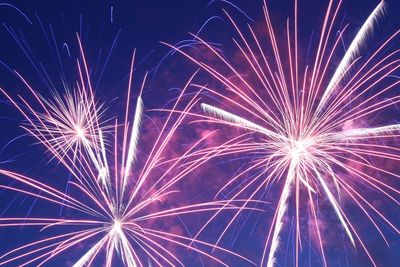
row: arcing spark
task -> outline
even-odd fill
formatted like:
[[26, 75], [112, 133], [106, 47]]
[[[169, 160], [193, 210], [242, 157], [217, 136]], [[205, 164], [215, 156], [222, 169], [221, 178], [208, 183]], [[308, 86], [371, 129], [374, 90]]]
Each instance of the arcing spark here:
[[323, 95], [320, 101], [319, 107], [323, 107], [328, 98], [331, 94], [333, 89], [338, 85], [337, 83], [341, 80], [341, 76], [345, 73], [351, 62], [353, 62], [358, 54], [363, 43], [365, 43], [367, 37], [373, 30], [374, 24], [383, 16], [385, 8], [385, 1], [380, 1], [382, 2], [378, 5], [365, 22], [350, 45], [336, 70], [331, 79], [325, 90]]
[[[69, 218], [0, 218], [0, 227], [42, 227], [41, 231], [58, 228], [61, 233], [46, 237], [19, 247], [0, 256], [0, 266], [16, 262], [20, 266], [34, 265], [41, 266], [67, 251], [80, 246], [86, 249], [75, 262], [73, 266], [77, 267], [94, 265], [100, 254], [105, 251], [105, 266], [110, 267], [118, 254], [124, 265], [130, 267], [145, 266], [149, 259], [158, 266], [169, 266], [184, 265], [177, 255], [168, 249], [164, 244], [170, 244], [193, 251], [225, 266], [226, 264], [206, 251], [212, 249], [214, 245], [179, 234], [170, 232], [162, 226], [154, 227], [156, 220], [166, 219], [201, 212], [214, 211], [226, 206], [226, 210], [235, 210], [237, 207], [224, 201], [216, 201], [161, 209], [157, 209], [157, 203], [161, 202], [172, 194], [179, 194], [172, 187], [215, 154], [203, 155], [193, 162], [183, 164], [183, 160], [191, 155], [207, 136], [192, 145], [182, 156], [162, 163], [163, 152], [186, 115], [182, 113], [175, 121], [170, 114], [164, 124], [141, 171], [134, 171], [143, 105], [141, 94], [138, 98], [131, 130], [129, 120], [129, 111], [133, 69], [133, 59], [130, 71], [129, 85], [124, 123], [120, 125], [116, 119], [114, 125], [104, 132], [94, 97], [87, 64], [81, 43], [78, 37], [82, 61], [78, 66], [81, 79], [77, 97], [67, 97], [67, 105], [57, 97], [53, 105], [41, 98], [28, 86], [45, 111], [44, 115], [36, 112], [24, 99], [23, 104], [28, 107], [30, 113], [25, 112], [21, 106], [3, 91], [27, 120], [29, 127], [25, 128], [58, 159], [67, 169], [74, 179], [70, 180], [71, 196], [47, 184], [21, 174], [1, 169], [0, 174], [14, 180], [11, 185], [0, 184], [0, 188], [18, 192], [54, 204], [69, 208]], [[71, 127], [79, 121], [86, 123], [80, 126], [81, 131], [76, 131], [73, 135]], [[219, 251], [233, 255], [245, 261], [251, 262], [237, 254], [218, 247]], [[185, 112], [189, 112], [196, 102], [192, 101], [185, 106]], [[191, 80], [182, 91], [174, 107], [176, 108]], [[81, 149], [76, 149], [75, 141], [78, 137], [82, 145]], [[155, 177], [156, 169], [161, 166], [166, 169]], [[106, 142], [108, 136], [113, 136], [111, 145]], [[122, 146], [118, 139], [122, 127]], [[84, 105], [78, 104], [84, 100]], [[141, 90], [143, 91], [145, 78]]]
[[[396, 178], [400, 176], [391, 170], [376, 166], [373, 159], [392, 161], [398, 164], [400, 160], [399, 148], [393, 145], [399, 134], [400, 124], [390, 124], [386, 126], [368, 126], [374, 123], [370, 118], [400, 102], [400, 96], [391, 94], [400, 81], [390, 76], [400, 68], [399, 50], [388, 52], [390, 44], [400, 33], [396, 32], [362, 61], [360, 48], [366, 45], [368, 35], [386, 8], [385, 2], [381, 1], [362, 26], [331, 77], [328, 77], [329, 69], [334, 63], [333, 58], [346, 27], [335, 36], [334, 26], [342, 1], [329, 1], [313, 63], [304, 67], [298, 62], [306, 62], [305, 58], [299, 59], [297, 0], [294, 0], [295, 11], [294, 28], [287, 19], [285, 32], [287, 43], [279, 43], [266, 2], [263, 9], [269, 43], [258, 36], [252, 26], [248, 26], [250, 35], [249, 39], [229, 14], [225, 12], [240, 37], [239, 41], [234, 39], [243, 63], [249, 70], [245, 75], [215, 48], [198, 36], [193, 37], [213, 56], [228, 70], [228, 74], [220, 71], [217, 64], [210, 64], [197, 53], [185, 52], [182, 47], [170, 46], [195, 63], [226, 87], [227, 94], [208, 87], [203, 88], [232, 108], [232, 112], [203, 103], [202, 108], [208, 115], [191, 114], [203, 121], [242, 128], [249, 134], [261, 137], [261, 141], [239, 141], [228, 149], [232, 154], [250, 152], [259, 155], [250, 167], [236, 175], [222, 188], [221, 192], [240, 178], [260, 168], [262, 173], [250, 179], [228, 198], [235, 199], [251, 190], [248, 199], [252, 199], [264, 189], [279, 181], [283, 184], [266, 242], [261, 264], [272, 267], [277, 260], [277, 255], [290, 199], [294, 198], [295, 222], [295, 262], [298, 267], [302, 240], [300, 220], [303, 216], [311, 213], [311, 221], [315, 222], [312, 233], [317, 239], [323, 265], [327, 265], [316, 199], [321, 195], [328, 199], [331, 206], [352, 245], [361, 245], [371, 262], [376, 265], [360, 235], [340, 204], [339, 195], [346, 194], [375, 227], [386, 243], [386, 238], [377, 222], [376, 216], [385, 222], [395, 233], [400, 234], [400, 230], [386, 217], [356, 185], [360, 184], [398, 204], [399, 190], [369, 173], [377, 173]], [[239, 214], [239, 211], [224, 230], [217, 244]], [[310, 212], [303, 212], [304, 195], [306, 197]], [[271, 50], [265, 51], [268, 44]]]

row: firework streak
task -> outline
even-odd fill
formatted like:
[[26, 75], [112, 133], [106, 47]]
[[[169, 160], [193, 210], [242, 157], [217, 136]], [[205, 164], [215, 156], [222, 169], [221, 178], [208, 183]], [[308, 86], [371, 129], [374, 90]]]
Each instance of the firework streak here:
[[[377, 116], [385, 111], [392, 113], [400, 99], [393, 91], [399, 87], [400, 81], [394, 74], [400, 67], [399, 50], [390, 50], [390, 46], [399, 35], [399, 30], [387, 38], [364, 58], [362, 48], [366, 47], [378, 20], [382, 18], [387, 7], [384, 1], [379, 3], [356, 34], [338, 64], [334, 59], [348, 24], [336, 34], [337, 17], [342, 1], [329, 1], [316, 48], [310, 51], [313, 59], [312, 64], [306, 64], [307, 59], [301, 57], [298, 39], [298, 0], [294, 4], [294, 20], [287, 19], [286, 28], [278, 30], [285, 33], [285, 38], [279, 38], [265, 0], [263, 8], [264, 22], [262, 34], [249, 25], [246, 31], [225, 11], [227, 17], [237, 32], [239, 39], [232, 39], [238, 50], [235, 60], [240, 59], [241, 64], [236, 64], [218, 49], [197, 35], [193, 35], [196, 49], [187, 49], [187, 45], [168, 45], [199, 66], [225, 88], [224, 92], [209, 86], [194, 84], [223, 104], [225, 108], [207, 103], [200, 104], [205, 114], [190, 113], [196, 121], [210, 123], [223, 127], [230, 126], [244, 130], [242, 137], [236, 137], [223, 154], [228, 155], [251, 153], [256, 156], [247, 169], [241, 171], [226, 183], [219, 193], [236, 184], [240, 178], [246, 178], [244, 183], [236, 187], [228, 198], [232, 201], [239, 198], [253, 199], [267, 188], [276, 192], [280, 192], [260, 264], [269, 267], [275, 266], [290, 203], [293, 203], [295, 231], [294, 235], [295, 253], [294, 260], [298, 267], [304, 234], [301, 230], [304, 217], [308, 217], [311, 228], [309, 235], [315, 237], [323, 266], [327, 266], [327, 262], [318, 206], [318, 199], [326, 199], [353, 248], [360, 245], [372, 264], [376, 264], [361, 235], [341, 204], [341, 195], [352, 203], [373, 225], [386, 243], [388, 242], [378, 222], [383, 222], [398, 235], [400, 231], [371, 199], [378, 196], [399, 206], [399, 191], [393, 184], [400, 176], [394, 169], [386, 167], [381, 163], [392, 162], [395, 167], [400, 163], [399, 148], [396, 142], [400, 129], [400, 124], [377, 121]], [[217, 245], [239, 215], [239, 210], [227, 226], [216, 243]], [[253, 171], [258, 171], [257, 175], [249, 176]]]
[[[67, 169], [72, 178], [69, 182], [70, 195], [37, 179], [0, 168], [0, 174], [9, 177], [13, 181], [10, 185], [0, 184], [1, 188], [21, 193], [75, 212], [75, 218], [70, 214], [66, 216], [36, 218], [30, 216], [18, 218], [0, 218], [0, 227], [40, 227], [43, 232], [55, 228], [62, 232], [18, 247], [0, 256], [0, 265], [7, 266], [14, 263], [20, 266], [32, 265], [41, 266], [75, 248], [80, 248], [78, 252], [79, 257], [72, 266], [92, 266], [98, 257], [104, 260], [104, 266], [112, 266], [117, 255], [126, 267], [147, 266], [150, 261], [158, 266], [171, 266], [184, 265], [169, 244], [192, 250], [195, 254], [202, 255], [222, 265], [227, 265], [209, 252], [216, 246], [178, 233], [170, 232], [164, 229], [158, 230], [151, 221], [164, 219], [213, 211], [219, 211], [222, 207], [228, 211], [242, 207], [222, 200], [161, 209], [159, 203], [180, 193], [173, 187], [187, 175], [224, 149], [212, 150], [207, 154], [196, 154], [196, 149], [211, 133], [190, 146], [182, 156], [173, 159], [163, 160], [165, 150], [185, 116], [197, 102], [192, 101], [185, 105], [184, 112], [176, 118], [173, 113], [169, 113], [142, 168], [134, 172], [144, 106], [141, 97], [146, 78], [143, 81], [134, 112], [133, 122], [129, 121], [134, 54], [130, 71], [125, 115], [122, 122], [104, 118], [106, 109], [96, 101], [82, 45], [78, 37], [81, 58], [77, 63], [79, 79], [74, 90], [67, 90], [64, 95], [54, 94], [53, 100], [47, 100], [34, 90], [22, 76], [17, 74], [33, 96], [33, 101], [28, 101], [21, 97], [12, 97], [6, 91], [0, 90], [27, 120], [22, 127], [38, 140], [50, 153], [50, 155]], [[252, 263], [247, 259], [231, 251], [218, 247], [218, 251], [238, 258], [242, 261]], [[191, 82], [191, 78], [175, 102], [173, 109], [176, 109], [187, 87]], [[162, 172], [156, 172], [160, 166], [164, 167]], [[193, 159], [189, 162], [184, 162], [188, 158]]]

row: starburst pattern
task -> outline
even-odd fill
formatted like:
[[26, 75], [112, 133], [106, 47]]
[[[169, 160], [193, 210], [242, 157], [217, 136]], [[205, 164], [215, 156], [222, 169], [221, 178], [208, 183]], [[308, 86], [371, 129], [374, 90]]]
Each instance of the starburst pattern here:
[[[302, 217], [309, 216], [310, 222], [315, 222], [309, 236], [316, 235], [323, 265], [327, 266], [320, 216], [318, 212], [318, 200], [322, 197], [328, 200], [336, 217], [353, 247], [360, 246], [375, 266], [374, 259], [341, 202], [341, 196], [345, 195], [369, 220], [388, 245], [387, 240], [378, 220], [382, 221], [398, 235], [400, 229], [390, 221], [371, 200], [371, 192], [398, 205], [399, 191], [392, 185], [399, 176], [396, 172], [377, 163], [383, 160], [398, 164], [400, 159], [398, 154], [399, 148], [394, 141], [399, 137], [400, 124], [383, 122], [385, 126], [376, 125], [376, 120], [372, 119], [400, 102], [399, 95], [393, 93], [400, 83], [398, 78], [393, 77], [399, 67], [399, 50], [391, 51], [391, 43], [398, 38], [400, 30], [388, 37], [374, 50], [365, 56], [362, 49], [387, 8], [382, 0], [369, 16], [354, 38], [342, 57], [339, 64], [335, 64], [334, 58], [338, 55], [338, 47], [348, 25], [335, 34], [335, 25], [342, 1], [329, 1], [312, 64], [302, 65], [307, 60], [301, 56], [298, 40], [298, 1], [294, 0], [294, 20], [287, 19], [284, 38], [279, 38], [265, 0], [263, 9], [266, 33], [261, 34], [249, 25], [248, 32], [244, 31], [226, 11], [225, 13], [240, 37], [233, 40], [239, 52], [235, 59], [240, 58], [241, 64], [236, 64], [198, 35], [193, 35], [198, 50], [188, 50], [186, 46], [169, 46], [199, 66], [225, 87], [225, 93], [210, 86], [194, 85], [211, 94], [232, 111], [203, 102], [201, 106], [206, 115], [192, 114], [200, 122], [214, 123], [222, 126], [232, 126], [246, 131], [241, 137], [235, 136], [224, 155], [243, 153], [253, 153], [257, 156], [250, 166], [236, 175], [223, 186], [220, 193], [234, 184], [241, 178], [247, 177], [244, 183], [234, 188], [228, 199], [233, 200], [247, 194], [245, 198], [254, 199], [266, 189], [280, 190], [270, 229], [266, 239], [264, 252], [260, 265], [271, 267], [275, 265], [288, 212], [288, 206], [293, 203], [295, 216], [295, 262], [298, 267], [302, 241]], [[240, 213], [238, 211], [217, 241], [217, 245]], [[380, 179], [375, 175], [383, 175], [385, 179]], [[259, 169], [257, 175], [251, 174]], [[214, 59], [210, 65], [210, 56]]]
[[[60, 217], [16, 217], [0, 219], [0, 227], [40, 227], [41, 232], [57, 229], [56, 233], [16, 248], [0, 256], [0, 265], [17, 264], [21, 266], [31, 265], [42, 266], [78, 246], [83, 248], [73, 266], [91, 266], [96, 264], [96, 259], [103, 257], [105, 266], [113, 266], [117, 254], [126, 267], [146, 266], [149, 260], [158, 266], [169, 266], [184, 265], [176, 253], [165, 244], [171, 244], [194, 252], [225, 266], [228, 265], [209, 252], [216, 246], [179, 233], [169, 232], [167, 227], [162, 227], [162, 219], [172, 220], [182, 216], [218, 210], [222, 207], [226, 210], [236, 210], [237, 206], [231, 203], [226, 206], [226, 201], [216, 201], [171, 207], [160, 208], [160, 203], [181, 193], [173, 187], [215, 154], [203, 155], [190, 162], [183, 162], [188, 158], [193, 159], [197, 148], [211, 133], [192, 145], [180, 157], [164, 160], [164, 152], [186, 114], [197, 102], [192, 101], [185, 105], [184, 113], [175, 118], [171, 112], [166, 119], [142, 168], [135, 169], [138, 152], [138, 144], [144, 107], [141, 95], [146, 81], [145, 76], [137, 100], [132, 123], [129, 122], [131, 88], [135, 54], [133, 57], [130, 71], [125, 115], [122, 124], [116, 118], [113, 126], [106, 126], [110, 120], [102, 121], [102, 112], [96, 102], [82, 45], [78, 37], [82, 61], [78, 63], [80, 80], [76, 83], [77, 89], [72, 93], [66, 92], [65, 99], [55, 94], [53, 103], [44, 99], [20, 76], [45, 113], [37, 112], [31, 103], [21, 98], [21, 105], [3, 90], [2, 91], [28, 121], [24, 128], [44, 146], [68, 171], [73, 178], [68, 182], [71, 187], [70, 194], [65, 193], [45, 182], [16, 172], [0, 169], [0, 174], [14, 181], [9, 185], [0, 184], [0, 188], [21, 193], [60, 207], [68, 208], [68, 213]], [[237, 257], [246, 262], [252, 262], [229, 250], [218, 247], [219, 251]], [[174, 106], [175, 110], [193, 76], [183, 89]]]

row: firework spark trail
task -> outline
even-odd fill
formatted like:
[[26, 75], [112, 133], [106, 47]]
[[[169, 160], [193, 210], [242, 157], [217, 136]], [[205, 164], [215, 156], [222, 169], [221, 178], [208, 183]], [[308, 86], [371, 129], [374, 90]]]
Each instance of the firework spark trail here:
[[323, 107], [333, 90], [337, 85], [343, 75], [348, 68], [349, 64], [355, 59], [356, 55], [358, 55], [361, 47], [366, 41], [367, 36], [373, 31], [374, 24], [383, 16], [385, 8], [385, 2], [381, 0], [381, 2], [370, 15], [361, 28], [347, 50], [339, 65], [336, 69], [322, 97], [318, 106], [318, 110]]
[[[263, 10], [270, 51], [265, 49], [265, 43], [248, 24], [249, 39], [231, 16], [224, 11], [241, 39], [232, 39], [244, 62], [248, 64], [248, 71], [256, 78], [257, 86], [238, 70], [223, 54], [197, 35], [193, 35], [198, 42], [197, 46], [202, 46], [235, 76], [219, 71], [218, 65], [206, 63], [201, 54], [186, 50], [185, 46], [167, 45], [199, 66], [227, 88], [228, 95], [210, 87], [195, 84], [228, 104], [234, 112], [230, 112], [206, 103], [200, 104], [206, 115], [191, 113], [187, 115], [198, 118], [195, 122], [215, 123], [239, 128], [262, 137], [262, 142], [241, 141], [235, 137], [222, 155], [234, 155], [238, 153], [257, 153], [261, 157], [247, 169], [234, 177], [222, 188], [220, 192], [236, 181], [264, 164], [266, 178], [257, 177], [261, 184], [253, 190], [249, 199], [254, 198], [257, 192], [269, 185], [273, 181], [282, 181], [283, 186], [265, 245], [261, 265], [274, 266], [290, 198], [294, 199], [296, 228], [295, 239], [295, 262], [298, 267], [301, 247], [300, 217], [302, 216], [300, 195], [303, 185], [308, 198], [312, 219], [318, 223], [314, 226], [323, 265], [327, 264], [317, 212], [316, 198], [320, 196], [327, 198], [349, 240], [353, 246], [360, 245], [374, 266], [375, 262], [366, 245], [340, 204], [339, 195], [346, 193], [357, 207], [366, 215], [387, 244], [386, 238], [373, 215], [379, 215], [395, 233], [400, 234], [400, 230], [358, 189], [351, 184], [357, 182], [377, 191], [397, 205], [400, 192], [395, 187], [372, 176], [368, 172], [382, 173], [390, 177], [400, 178], [395, 172], [375, 165], [370, 157], [399, 162], [398, 147], [392, 147], [390, 141], [400, 137], [400, 124], [391, 124], [371, 127], [373, 120], [369, 121], [371, 115], [375, 115], [400, 102], [400, 96], [392, 95], [382, 98], [387, 93], [391, 93], [400, 83], [399, 79], [389, 79], [400, 67], [399, 50], [391, 51], [389, 45], [399, 36], [400, 31], [396, 31], [368, 56], [363, 61], [361, 47], [365, 46], [375, 26], [387, 8], [386, 3], [382, 0], [368, 17], [358, 32], [336, 68], [329, 79], [329, 69], [347, 24], [337, 37], [333, 35], [335, 25], [342, 1], [329, 1], [313, 63], [304, 67], [300, 65], [298, 37], [298, 1], [294, 0], [294, 38], [290, 19], [287, 19], [285, 31], [287, 53], [282, 53], [283, 47], [279, 42], [265, 0]], [[235, 199], [256, 183], [254, 179], [242, 186], [239, 191], [228, 198]], [[224, 230], [216, 243], [216, 246], [241, 211], [239, 210]], [[369, 127], [353, 126], [351, 130], [344, 128], [347, 122], [364, 124]], [[343, 178], [335, 169], [343, 170], [355, 178]], [[362, 165], [362, 170], [355, 168], [351, 164]], [[331, 182], [335, 186], [336, 192], [330, 189]], [[276, 173], [276, 177], [271, 177], [269, 172]], [[211, 218], [198, 234], [205, 229]]]
[[16, 11], [26, 19], [26, 21], [28, 21], [32, 26], [33, 24], [32, 22], [27, 15], [14, 5], [7, 3], [0, 3], [0, 7], [8, 7]]
[[[203, 212], [220, 211], [222, 207], [226, 211], [242, 209], [242, 203], [249, 200], [215, 201], [161, 209], [151, 207], [179, 191], [172, 189], [179, 182], [210, 159], [224, 152], [224, 148], [199, 153], [197, 148], [215, 132], [208, 134], [191, 146], [183, 155], [173, 159], [163, 159], [164, 152], [178, 128], [198, 101], [191, 100], [177, 117], [173, 117], [174, 110], [167, 117], [142, 170], [137, 177], [133, 169], [137, 152], [141, 118], [143, 114], [143, 101], [141, 97], [146, 78], [144, 79], [137, 102], [131, 129], [128, 121], [133, 71], [134, 54], [129, 77], [128, 93], [124, 123], [119, 126], [117, 118], [113, 127], [106, 126], [109, 120], [102, 120], [104, 113], [95, 99], [84, 51], [78, 36], [82, 62], [77, 61], [80, 79], [77, 83], [77, 89], [72, 92], [67, 91], [64, 98], [57, 94], [53, 94], [54, 102], [46, 100], [30, 86], [22, 76], [18, 76], [28, 88], [44, 112], [36, 111], [33, 104], [21, 97], [19, 103], [4, 90], [0, 90], [25, 118], [27, 122], [24, 128], [38, 140], [50, 152], [52, 156], [65, 166], [74, 179], [69, 182], [72, 196], [36, 179], [0, 168], [0, 174], [14, 180], [13, 185], [4, 185], [0, 184], [0, 188], [21, 193], [56, 205], [74, 210], [85, 219], [63, 218], [0, 218], [0, 227], [15, 227], [22, 226], [41, 227], [41, 231], [53, 228], [60, 229], [61, 233], [23, 245], [0, 256], [0, 266], [16, 262], [21, 266], [32, 264], [41, 266], [80, 244], [85, 244], [89, 247], [77, 260], [73, 266], [91, 266], [101, 251], [105, 251], [105, 263], [107, 267], [112, 266], [114, 257], [118, 254], [124, 265], [129, 267], [144, 266], [149, 258], [158, 266], [169, 266], [184, 265], [174, 253], [165, 247], [165, 242], [189, 249], [222, 265], [228, 265], [206, 251], [217, 248], [221, 252], [237, 257], [246, 262], [253, 263], [247, 259], [233, 252], [206, 242], [161, 230], [149, 228], [149, 223], [155, 220]], [[194, 76], [194, 74], [184, 87], [173, 108], [177, 108]], [[158, 177], [151, 177], [160, 165], [167, 169]], [[247, 207], [243, 209], [254, 211], [259, 209]], [[118, 141], [122, 134], [122, 148]], [[107, 136], [113, 137], [110, 143]], [[255, 204], [262, 202], [250, 200]], [[81, 230], [69, 227], [76, 226]], [[189, 157], [192, 161], [186, 162]]]

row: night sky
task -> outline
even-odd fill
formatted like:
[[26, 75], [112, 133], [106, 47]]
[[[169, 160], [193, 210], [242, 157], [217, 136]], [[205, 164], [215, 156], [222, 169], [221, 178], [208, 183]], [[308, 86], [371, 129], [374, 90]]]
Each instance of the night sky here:
[[[225, 8], [244, 30], [248, 22], [260, 29], [263, 24], [262, 0], [233, 0], [230, 4], [226, 1], [191, 0], [50, 1], [10, 1], [14, 8], [0, 3], [0, 87], [13, 96], [21, 95], [29, 100], [33, 100], [26, 87], [11, 70], [17, 70], [44, 98], [51, 98], [52, 87], [63, 93], [62, 75], [72, 87], [77, 78], [76, 60], [80, 58], [77, 35], [81, 38], [90, 70], [91, 79], [99, 102], [107, 105], [107, 119], [123, 118], [132, 52], [136, 49], [136, 59], [131, 102], [133, 106], [145, 73], [149, 72], [143, 94], [145, 114], [139, 146], [139, 166], [148, 154], [166, 114], [153, 109], [171, 108], [171, 103], [198, 67], [160, 42], [173, 45], [192, 38], [190, 33], [196, 33], [201, 29], [200, 36], [220, 48], [226, 57], [240, 65], [240, 59], [235, 57], [237, 50], [231, 39], [239, 37], [223, 12]], [[18, 111], [1, 94], [0, 101], [0, 169], [12, 170], [38, 179], [61, 190], [65, 189], [69, 176], [68, 171], [60, 164], [20, 126], [26, 122]], [[265, 212], [255, 212], [243, 215], [223, 239], [220, 245], [242, 255], [259, 264], [270, 222], [276, 203], [276, 191], [268, 187], [268, 193], [257, 195], [270, 203], [259, 207]], [[180, 201], [186, 204], [212, 200], [216, 192], [245, 164], [252, 160], [252, 155], [238, 155], [236, 159], [223, 158], [212, 160], [191, 174], [177, 186], [184, 194], [166, 205], [175, 206]], [[359, 216], [359, 211], [345, 203], [346, 211], [352, 215], [353, 222], [378, 266], [400, 266], [400, 237], [380, 219], [381, 226], [390, 246], [388, 247], [366, 217]], [[329, 266], [372, 266], [361, 247], [352, 248], [341, 227], [331, 223], [324, 228], [327, 262]], [[73, 213], [32, 197], [1, 189], [0, 194], [0, 217], [65, 216]], [[299, 40], [302, 63], [309, 62], [308, 54], [315, 46], [315, 35], [321, 30], [322, 22], [328, 1], [312, 0], [299, 0]], [[340, 57], [359, 28], [379, 1], [373, 0], [345, 0], [338, 15], [336, 28], [349, 23], [349, 28], [342, 40], [341, 49], [332, 62], [338, 64]], [[400, 3], [395, 0], [389, 0], [387, 11], [364, 50], [367, 55], [400, 27]], [[10, 250], [48, 234], [39, 232], [40, 228], [15, 227], [0, 229], [0, 256]], [[180, 127], [165, 157], [177, 155], [205, 133], [219, 127], [214, 125], [188, 123]], [[292, 17], [294, 0], [269, 0], [269, 7], [278, 37], [284, 41], [286, 17]], [[176, 227], [193, 235], [211, 214], [198, 214], [161, 223], [164, 228], [174, 231]], [[279, 250], [277, 266], [294, 266], [293, 231], [285, 230]], [[305, 237], [299, 266], [322, 266], [318, 247]], [[192, 251], [173, 247], [172, 252], [178, 255], [186, 266], [220, 266]], [[44, 266], [71, 266], [88, 244], [79, 244], [49, 262]], [[204, 241], [215, 242], [230, 217], [228, 213], [217, 218], [200, 237]], [[389, 199], [376, 199], [376, 203], [395, 226], [400, 227], [399, 206]], [[399, 112], [395, 107], [373, 119], [378, 123], [386, 121], [399, 121]], [[201, 70], [194, 83], [211, 85], [222, 90], [222, 85]], [[225, 254], [216, 253], [218, 257], [231, 266], [252, 266], [247, 263]], [[337, 221], [333, 212], [322, 210], [320, 216]], [[400, 38], [396, 39], [387, 49], [393, 51], [400, 48]], [[234, 136], [238, 131], [222, 127], [227, 136]], [[399, 182], [386, 177], [391, 186], [399, 190]], [[11, 179], [0, 176], [2, 186], [12, 183]], [[103, 266], [104, 255], [94, 262], [92, 266]], [[204, 54], [209, 63], [213, 64], [214, 60], [210, 54]], [[125, 266], [116, 256], [114, 266]], [[291, 230], [294, 222], [289, 218], [286, 224]], [[214, 98], [204, 94], [203, 98], [218, 103]], [[4, 266], [19, 266], [20, 262], [4, 264]], [[186, 101], [196, 89], [190, 88]], [[155, 266], [150, 259], [145, 264]], [[375, 197], [372, 190], [368, 196]], [[294, 214], [293, 209], [289, 209], [289, 214]], [[330, 207], [325, 203], [320, 207]], [[400, 161], [394, 161], [396, 167]], [[395, 198], [400, 201], [398, 193]]]

